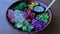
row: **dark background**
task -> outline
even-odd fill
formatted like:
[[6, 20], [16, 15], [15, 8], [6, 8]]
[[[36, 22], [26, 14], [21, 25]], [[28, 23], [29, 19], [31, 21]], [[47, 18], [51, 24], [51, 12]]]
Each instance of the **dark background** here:
[[[11, 26], [8, 22], [6, 18], [6, 12], [9, 6], [15, 2], [19, 0], [0, 0], [0, 34], [60, 34], [60, 0], [56, 0], [56, 1], [52, 6], [51, 8], [53, 13], [53, 19], [50, 25], [44, 30], [40, 32], [34, 33], [30, 33], [22, 32], [18, 31]], [[40, 0], [48, 4], [53, 0]]]

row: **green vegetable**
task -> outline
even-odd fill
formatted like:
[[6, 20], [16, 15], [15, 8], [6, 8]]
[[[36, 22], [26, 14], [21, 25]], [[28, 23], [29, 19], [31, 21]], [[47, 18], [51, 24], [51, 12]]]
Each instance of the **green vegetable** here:
[[18, 5], [13, 8], [21, 11], [23, 11], [26, 7], [27, 9], [27, 4], [23, 2]]
[[28, 32], [31, 32], [34, 27], [33, 26], [29, 26], [28, 28]]
[[44, 13], [42, 14], [40, 16], [40, 14], [36, 16], [36, 19], [40, 19], [45, 22], [48, 22], [49, 18], [49, 17], [48, 13]]
[[22, 29], [23, 31], [27, 31], [27, 27], [25, 26], [23, 26]]

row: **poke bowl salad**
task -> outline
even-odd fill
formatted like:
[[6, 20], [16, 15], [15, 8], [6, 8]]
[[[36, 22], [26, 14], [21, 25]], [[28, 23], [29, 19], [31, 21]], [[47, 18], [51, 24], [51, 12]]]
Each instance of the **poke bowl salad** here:
[[14, 26], [13, 27], [17, 29], [18, 30], [26, 32], [30, 32], [37, 31], [41, 31], [46, 28], [51, 21], [52, 17], [52, 13], [50, 9], [46, 12], [45, 13], [46, 5], [46, 4], [42, 2], [38, 2], [36, 1], [29, 3], [18, 1], [16, 2], [9, 7], [7, 11], [7, 15], [6, 13], [7, 17], [7, 18], [10, 24]]

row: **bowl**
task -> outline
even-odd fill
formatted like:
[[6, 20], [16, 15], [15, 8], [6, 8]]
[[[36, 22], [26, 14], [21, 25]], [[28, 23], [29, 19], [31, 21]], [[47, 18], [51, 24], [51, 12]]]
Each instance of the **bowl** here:
[[[18, 1], [14, 3], [7, 9], [6, 17], [7, 15], [7, 19], [12, 26], [18, 30], [21, 31], [23, 30], [18, 29], [15, 27], [14, 27], [15, 23], [11, 22], [11, 21], [8, 16], [8, 12], [10, 11], [7, 10], [12, 9], [14, 10], [12, 11], [16, 10], [14, 9], [13, 8], [19, 4], [20, 3], [24, 1]], [[47, 12], [49, 16], [49, 19], [47, 23], [41, 30], [36, 31], [34, 30], [30, 32], [34, 32], [43, 31], [46, 27], [47, 29], [47, 25], [48, 27], [52, 20], [52, 10], [50, 8]], [[37, 2], [42, 6], [45, 8], [47, 7], [47, 4], [41, 1], [34, 1], [32, 2]], [[45, 12], [43, 12], [39, 13], [39, 14], [43, 13]], [[37, 13], [38, 14], [37, 12], [34, 13]]]

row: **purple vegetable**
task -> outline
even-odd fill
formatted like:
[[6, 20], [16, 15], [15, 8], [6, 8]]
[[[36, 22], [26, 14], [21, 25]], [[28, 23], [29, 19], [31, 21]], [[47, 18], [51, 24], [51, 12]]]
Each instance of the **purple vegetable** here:
[[36, 31], [41, 30], [42, 30], [45, 25], [45, 23], [43, 21], [35, 19], [33, 19], [31, 24], [33, 25]]
[[8, 17], [9, 19], [13, 24], [14, 20], [13, 15], [13, 11], [14, 10], [10, 9], [8, 11]]
[[27, 7], [24, 11], [24, 15], [27, 21], [28, 19], [28, 22], [31, 22], [31, 19], [35, 18], [35, 13], [33, 13], [31, 9], [28, 8], [27, 10]]

